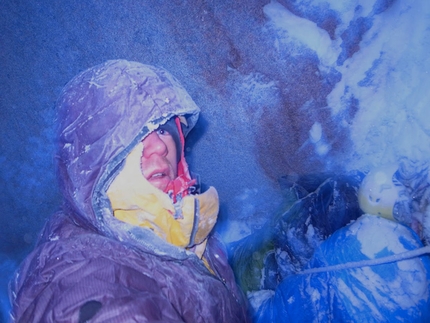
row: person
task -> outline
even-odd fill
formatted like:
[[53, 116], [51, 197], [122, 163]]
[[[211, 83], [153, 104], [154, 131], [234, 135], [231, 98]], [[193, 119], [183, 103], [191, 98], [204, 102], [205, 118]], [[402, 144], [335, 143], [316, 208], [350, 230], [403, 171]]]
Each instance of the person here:
[[184, 155], [185, 137], [197, 121], [199, 109], [179, 82], [163, 69], [124, 60], [111, 60], [82, 72], [65, 86], [57, 103], [59, 113], [58, 170], [64, 202], [62, 210], [49, 219], [35, 248], [23, 262], [12, 284], [12, 322], [248, 322], [247, 301], [236, 284], [233, 272], [228, 263], [225, 249], [213, 229], [216, 222], [219, 206], [218, 195], [213, 187], [200, 194], [198, 184], [189, 171]]

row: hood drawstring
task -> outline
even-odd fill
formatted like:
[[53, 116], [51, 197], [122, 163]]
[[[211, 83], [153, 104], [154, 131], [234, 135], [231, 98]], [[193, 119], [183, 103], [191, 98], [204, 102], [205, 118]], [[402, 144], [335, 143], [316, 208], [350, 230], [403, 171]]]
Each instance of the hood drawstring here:
[[180, 144], [181, 153], [177, 171], [178, 176], [168, 184], [164, 192], [168, 194], [173, 203], [175, 207], [175, 214], [173, 215], [175, 219], [183, 219], [182, 210], [182, 199], [186, 196], [193, 193], [195, 190], [196, 179], [192, 179], [185, 158], [184, 154], [185, 141], [179, 117], [175, 117], [175, 122], [178, 129], [180, 141], [181, 145]]

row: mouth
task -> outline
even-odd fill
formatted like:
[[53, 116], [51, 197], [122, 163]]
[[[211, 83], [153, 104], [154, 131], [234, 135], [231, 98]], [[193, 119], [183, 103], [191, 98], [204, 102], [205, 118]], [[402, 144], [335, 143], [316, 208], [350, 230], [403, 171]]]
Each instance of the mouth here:
[[148, 181], [154, 186], [162, 190], [166, 189], [165, 188], [171, 180], [168, 170], [158, 170], [160, 169], [152, 171], [147, 178]]
[[153, 179], [157, 179], [169, 176], [169, 168], [167, 167], [156, 167], [150, 171], [147, 177], [148, 180]]
[[148, 180], [152, 180], [161, 179], [167, 176], [169, 176], [164, 172], [157, 172], [152, 174], [151, 174], [148, 179]]

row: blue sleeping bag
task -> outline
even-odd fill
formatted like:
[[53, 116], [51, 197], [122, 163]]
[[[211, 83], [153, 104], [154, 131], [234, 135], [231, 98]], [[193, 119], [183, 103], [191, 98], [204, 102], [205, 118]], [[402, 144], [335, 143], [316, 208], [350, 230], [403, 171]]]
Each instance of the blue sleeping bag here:
[[[398, 223], [372, 215], [363, 215], [356, 221], [338, 230], [316, 248], [314, 254], [305, 267], [305, 273], [299, 273], [286, 277], [277, 287], [273, 296], [264, 301], [255, 314], [255, 322], [407, 322], [430, 322], [430, 297], [429, 293], [430, 273], [430, 259], [428, 254], [400, 261], [397, 256], [395, 261], [373, 266], [362, 266], [358, 264], [357, 268], [341, 269], [351, 262], [362, 262], [394, 255], [400, 255], [405, 252], [423, 247], [418, 237], [411, 229]], [[306, 273], [307, 269], [324, 267], [320, 273]], [[335, 271], [325, 267], [338, 265]]]

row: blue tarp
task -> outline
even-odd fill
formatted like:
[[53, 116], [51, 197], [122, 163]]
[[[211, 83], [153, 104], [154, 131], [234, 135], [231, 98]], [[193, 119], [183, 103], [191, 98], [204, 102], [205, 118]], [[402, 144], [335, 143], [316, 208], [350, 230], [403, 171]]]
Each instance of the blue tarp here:
[[[419, 322], [430, 322], [430, 300], [429, 293], [430, 271], [430, 259], [427, 255], [410, 259], [392, 262], [380, 265], [330, 271], [320, 273], [292, 275], [282, 281], [272, 298], [263, 303], [256, 316], [258, 322]], [[372, 215], [364, 215], [353, 223], [337, 231], [319, 246], [306, 268], [323, 267], [373, 259], [397, 254], [423, 247], [416, 234], [407, 227], [392, 221]]]

